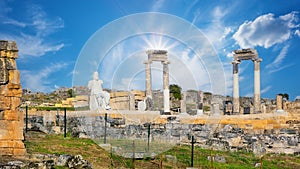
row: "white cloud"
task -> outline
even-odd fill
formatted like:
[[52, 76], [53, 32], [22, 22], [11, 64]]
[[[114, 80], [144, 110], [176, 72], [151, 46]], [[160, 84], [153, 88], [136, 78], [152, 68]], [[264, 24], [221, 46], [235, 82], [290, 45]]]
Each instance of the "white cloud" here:
[[46, 13], [40, 6], [36, 5], [32, 5], [28, 10], [29, 10], [31, 14], [32, 20], [30, 25], [34, 27], [35, 28], [37, 32], [37, 36], [47, 36], [47, 35], [56, 31], [59, 29], [64, 27], [64, 22], [61, 17], [52, 18], [48, 17]]
[[248, 48], [250, 47], [261, 46], [265, 48], [268, 48], [276, 44], [279, 44], [288, 40], [291, 36], [294, 29], [298, 27], [298, 15], [297, 17], [298, 12], [292, 12], [282, 16], [276, 17], [271, 13], [259, 16], [255, 20], [251, 21], [246, 21], [240, 26], [238, 30], [233, 36], [233, 37], [237, 42], [241, 48]]
[[261, 94], [263, 94], [269, 91], [272, 87], [273, 86], [267, 86], [261, 90]]
[[13, 19], [8, 19], [2, 22], [4, 24], [8, 24], [20, 27], [24, 28], [24, 26], [25, 28], [27, 24], [23, 22], [18, 21]]
[[165, 2], [165, 0], [156, 0], [152, 7], [151, 6], [151, 11], [156, 11], [160, 10]]
[[300, 36], [300, 30], [296, 30], [295, 32], [295, 36], [296, 34], [299, 38]]
[[190, 14], [190, 12], [194, 6], [198, 3], [198, 0], [194, 0], [196, 1], [193, 1], [193, 3], [189, 3], [191, 4], [187, 7], [184, 15], [187, 15], [189, 12]]
[[51, 83], [48, 78], [52, 73], [57, 72], [64, 68], [64, 67], [68, 65], [67, 63], [55, 63], [57, 64], [52, 64], [49, 66], [39, 71], [35, 71], [21, 70], [21, 76], [23, 81], [22, 82], [23, 88], [27, 88], [33, 91], [48, 92], [53, 90]]
[[16, 27], [18, 29], [18, 33], [4, 32], [0, 33], [0, 35], [3, 39], [12, 40], [16, 41], [19, 49], [19, 54], [21, 58], [25, 56], [42, 56], [49, 52], [55, 52], [60, 50], [64, 47], [64, 43], [56, 42], [52, 42], [54, 41], [48, 39], [48, 36], [53, 33], [64, 27], [64, 21], [59, 17], [54, 18], [54, 19], [47, 16], [46, 12], [42, 10], [40, 6], [35, 5], [31, 5], [29, 9], [27, 9], [29, 14], [28, 20], [24, 21], [19, 21], [10, 17], [7, 13], [3, 14], [2, 13], [4, 21], [0, 24], [4, 24], [4, 25]]
[[21, 55], [21, 59], [24, 56], [34, 56], [39, 57], [37, 56], [42, 56], [49, 52], [56, 52], [63, 48], [64, 46], [64, 44], [63, 43], [57, 44], [45, 43], [43, 38], [22, 33], [20, 34], [22, 35], [10, 35], [0, 34], [2, 38], [16, 41], [18, 46], [19, 52], [20, 57]]
[[282, 66], [282, 63], [285, 58], [287, 55], [288, 50], [289, 46], [290, 45], [287, 45], [283, 47], [279, 54], [272, 63], [268, 64], [266, 67], [268, 70], [269, 68], [269, 73], [273, 73], [281, 70], [290, 66], [292, 65], [290, 64]]

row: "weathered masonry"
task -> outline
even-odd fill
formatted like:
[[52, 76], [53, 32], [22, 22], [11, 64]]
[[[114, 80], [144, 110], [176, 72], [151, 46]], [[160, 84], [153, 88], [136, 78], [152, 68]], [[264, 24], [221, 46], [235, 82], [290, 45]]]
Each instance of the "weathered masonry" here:
[[24, 125], [23, 117], [23, 113], [19, 111], [20, 103], [20, 98], [22, 94], [22, 89], [20, 83], [20, 74], [17, 68], [15, 59], [18, 57], [18, 49], [15, 41], [8, 41], [0, 40], [0, 155], [19, 156], [25, 155], [26, 152], [23, 141], [24, 140], [23, 131], [23, 123]]

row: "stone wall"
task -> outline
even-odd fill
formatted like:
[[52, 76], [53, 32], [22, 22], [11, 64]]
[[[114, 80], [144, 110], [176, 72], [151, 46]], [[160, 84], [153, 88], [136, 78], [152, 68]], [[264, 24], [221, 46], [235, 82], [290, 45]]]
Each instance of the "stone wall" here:
[[22, 94], [22, 91], [20, 83], [20, 74], [17, 68], [15, 59], [18, 57], [18, 49], [14, 41], [6, 41], [0, 40], [0, 102], [0, 155], [5, 155], [20, 156], [25, 155], [26, 151], [23, 142], [23, 127], [24, 123], [23, 118], [23, 113], [19, 111], [20, 103], [20, 98]]
[[[251, 118], [244, 119], [241, 117], [253, 115], [240, 115], [234, 116], [238, 119], [232, 119], [233, 115], [228, 117], [227, 121], [219, 121], [216, 119], [206, 117], [204, 123], [196, 123], [195, 116], [185, 117], [192, 119], [194, 123], [184, 123], [184, 119], [179, 116], [161, 116], [161, 118], [166, 117], [166, 122], [162, 123], [158, 123], [154, 122], [150, 123], [128, 124], [125, 119], [119, 118], [112, 118], [112, 116], [108, 116], [107, 131], [107, 139], [147, 140], [148, 125], [151, 125], [150, 135], [151, 142], [158, 142], [167, 143], [171, 145], [180, 144], [190, 144], [192, 134], [196, 140], [196, 145], [206, 148], [212, 148], [222, 150], [230, 150], [234, 151], [238, 150], [253, 151], [253, 146], [257, 143], [263, 142], [264, 150], [268, 153], [275, 153], [300, 154], [300, 140], [299, 135], [300, 119], [286, 116], [280, 116], [265, 114], [270, 117], [263, 120], [256, 119], [262, 114], [257, 114], [251, 121]], [[105, 125], [104, 116], [99, 113], [93, 114], [90, 112], [68, 112], [67, 125], [67, 132], [72, 133], [73, 136], [84, 138], [91, 138], [101, 142], [104, 138]], [[41, 130], [46, 133], [63, 133], [64, 119], [62, 112], [45, 112], [47, 111], [29, 115], [29, 130]]]

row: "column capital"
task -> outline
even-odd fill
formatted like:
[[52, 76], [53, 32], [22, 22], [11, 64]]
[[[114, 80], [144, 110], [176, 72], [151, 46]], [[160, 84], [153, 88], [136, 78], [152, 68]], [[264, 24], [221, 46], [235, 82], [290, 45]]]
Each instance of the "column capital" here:
[[152, 61], [151, 60], [147, 60], [142, 63], [146, 64], [152, 64]]
[[237, 60], [234, 60], [230, 63], [233, 64], [240, 64], [241, 62]]
[[167, 60], [165, 61], [160, 62], [164, 65], [166, 65], [170, 64], [170, 61]]
[[254, 59], [253, 62], [262, 62], [262, 58], [256, 58], [258, 59]]

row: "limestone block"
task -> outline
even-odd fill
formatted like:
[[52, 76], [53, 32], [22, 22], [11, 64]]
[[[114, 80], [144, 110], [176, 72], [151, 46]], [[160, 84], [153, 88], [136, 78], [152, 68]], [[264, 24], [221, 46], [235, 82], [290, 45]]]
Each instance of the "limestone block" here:
[[6, 50], [1, 50], [0, 53], [0, 57], [2, 58], [6, 57]]
[[7, 85], [0, 85], [0, 96], [5, 96], [8, 91], [8, 89]]
[[146, 98], [143, 96], [135, 96], [135, 100], [144, 100]]
[[19, 114], [21, 113], [16, 110], [5, 110], [4, 113], [4, 120], [12, 121], [16, 121], [21, 120], [20, 115]]
[[0, 58], [0, 71], [1, 69], [0, 74], [0, 84], [6, 84], [8, 81], [8, 72], [6, 68], [5, 60], [4, 58]]
[[[110, 99], [110, 102], [124, 102], [129, 101], [129, 98], [127, 97], [118, 97]], [[128, 102], [128, 104], [129, 104], [129, 103]]]
[[145, 97], [145, 92], [143, 91], [133, 90], [135, 91], [131, 91], [131, 93], [132, 93], [136, 96], [140, 96]]
[[130, 92], [111, 92], [110, 95], [111, 98], [118, 97], [128, 97], [129, 93]]
[[[0, 111], [0, 120], [4, 120], [4, 112], [2, 111]], [[0, 130], [0, 134], [1, 136], [1, 132]]]
[[20, 148], [18, 149], [22, 148], [24, 149], [25, 147], [22, 141], [23, 140], [10, 141], [12, 140], [1, 140], [0, 143], [0, 147], [7, 148]]
[[0, 94], [0, 111], [6, 110], [10, 109], [11, 105], [11, 101], [10, 97], [1, 96]]
[[0, 40], [0, 51], [4, 50], [13, 51], [17, 52], [18, 50], [17, 46], [15, 41]]
[[5, 60], [6, 69], [9, 70], [16, 70], [17, 67], [15, 59], [11, 59], [7, 58]]
[[0, 57], [5, 58], [15, 59], [18, 58], [18, 53], [16, 52], [3, 50], [1, 51], [0, 52]]
[[13, 148], [1, 148], [1, 144], [0, 147], [0, 156], [3, 155], [13, 155]]
[[9, 82], [15, 84], [20, 84], [20, 72], [17, 70], [10, 70], [8, 71], [9, 73]]
[[0, 120], [0, 140], [22, 140], [24, 139], [23, 134], [23, 128], [24, 124], [23, 120], [21, 121], [16, 121]]
[[[21, 101], [19, 97], [10, 97], [11, 103], [10, 101], [11, 105], [11, 110], [16, 110], [20, 107], [21, 103]], [[19, 111], [18, 113], [20, 113]]]
[[16, 156], [24, 156], [26, 153], [26, 149], [25, 148], [22, 148], [18, 149], [13, 149], [13, 155]]
[[15, 59], [18, 58], [18, 53], [13, 51], [8, 51], [6, 55], [7, 58]]
[[20, 84], [8, 83], [7, 87], [8, 89], [7, 94], [6, 92], [5, 96], [14, 97], [21, 97], [22, 95], [22, 89]]

